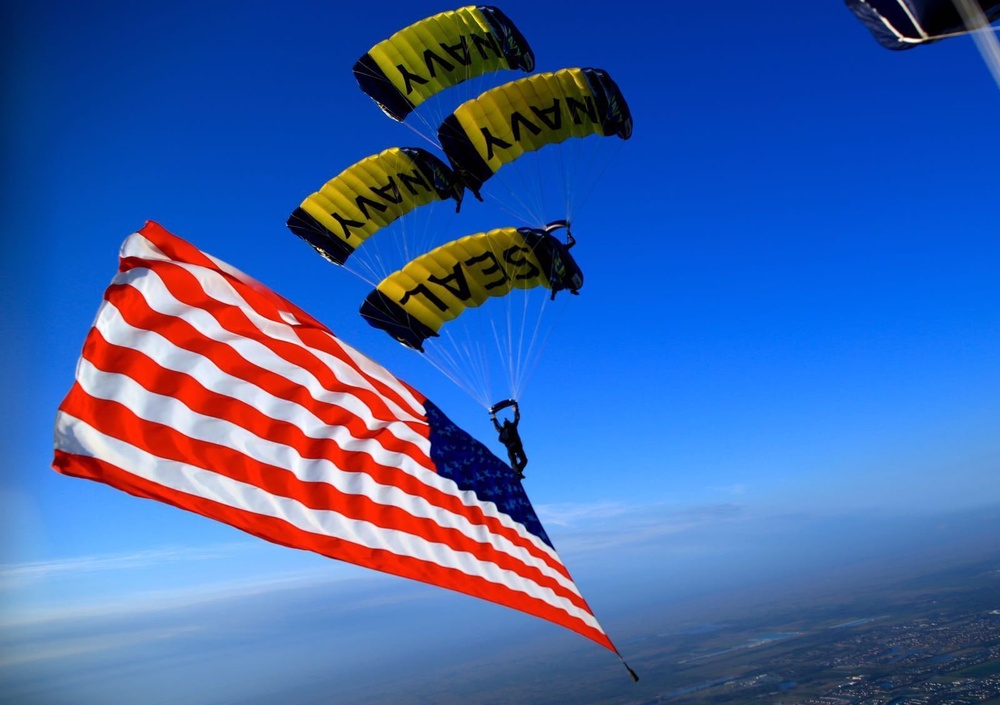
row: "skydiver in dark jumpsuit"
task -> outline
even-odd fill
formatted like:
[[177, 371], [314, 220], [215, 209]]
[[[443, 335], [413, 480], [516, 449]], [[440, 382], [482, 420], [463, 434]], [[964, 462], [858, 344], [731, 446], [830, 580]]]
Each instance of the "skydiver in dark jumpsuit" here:
[[[527, 463], [527, 459], [517, 427], [520, 419], [519, 410], [516, 400], [510, 399], [494, 405], [490, 410], [490, 417], [498, 433], [499, 441], [504, 444], [507, 449], [511, 467], [517, 474], [519, 479], [524, 479], [524, 469]], [[497, 420], [496, 412], [506, 407], [513, 407], [514, 413], [513, 419], [504, 419], [502, 424]]]

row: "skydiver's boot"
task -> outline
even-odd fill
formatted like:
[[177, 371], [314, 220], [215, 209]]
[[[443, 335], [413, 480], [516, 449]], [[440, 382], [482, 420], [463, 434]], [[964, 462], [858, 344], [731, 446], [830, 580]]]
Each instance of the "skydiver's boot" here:
[[516, 473], [519, 480], [523, 480], [525, 476], [523, 472], [524, 463], [519, 462], [517, 454], [514, 451], [508, 450], [510, 466]]

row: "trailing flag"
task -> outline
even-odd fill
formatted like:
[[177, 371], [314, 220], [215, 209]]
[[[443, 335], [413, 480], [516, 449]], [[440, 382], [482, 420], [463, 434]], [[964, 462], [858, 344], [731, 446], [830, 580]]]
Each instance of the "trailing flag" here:
[[121, 246], [119, 272], [110, 285], [83, 348], [74, 383], [56, 415], [54, 468], [64, 474], [99, 481], [134, 495], [171, 504], [233, 526], [266, 540], [472, 595], [546, 619], [574, 631], [618, 653], [594, 617], [557, 554], [512, 470], [415, 390], [342, 341], [318, 321], [267, 288], [150, 221]]

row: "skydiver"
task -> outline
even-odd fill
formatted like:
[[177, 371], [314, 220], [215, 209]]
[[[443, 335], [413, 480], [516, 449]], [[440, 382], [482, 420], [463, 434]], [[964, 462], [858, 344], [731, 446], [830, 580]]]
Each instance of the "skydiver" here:
[[[550, 223], [543, 228], [523, 228], [518, 229], [548, 275], [551, 300], [561, 290], [568, 290], [572, 295], [577, 295], [583, 283], [583, 272], [569, 251], [577, 243], [570, 230], [569, 220], [558, 220]], [[566, 242], [562, 242], [552, 233], [563, 228], [567, 229]]]
[[[520, 419], [518, 403], [514, 400], [510, 399], [498, 403], [490, 408], [490, 417], [498, 433], [498, 439], [507, 449], [511, 467], [517, 474], [519, 479], [524, 479], [525, 475], [523, 471], [527, 463], [527, 459], [517, 427]], [[496, 412], [508, 407], [512, 407], [514, 411], [513, 420], [505, 418], [501, 426], [497, 419]]]

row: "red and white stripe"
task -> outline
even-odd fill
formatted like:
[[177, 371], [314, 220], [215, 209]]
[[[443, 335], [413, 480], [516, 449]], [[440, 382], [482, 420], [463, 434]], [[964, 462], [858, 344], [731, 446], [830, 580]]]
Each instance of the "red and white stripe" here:
[[119, 273], [108, 289], [81, 355], [74, 384], [57, 414], [54, 468], [61, 473], [100, 481], [138, 496], [155, 499], [219, 520], [270, 541], [470, 594], [553, 621], [614, 650], [553, 548], [503, 512], [435, 471], [422, 395], [340, 340], [319, 322], [263, 286], [150, 222], [123, 243]]

